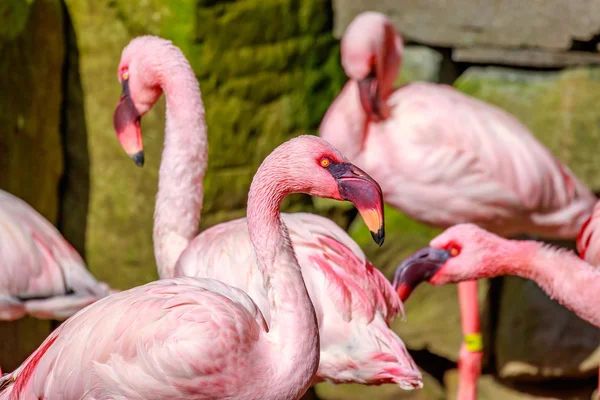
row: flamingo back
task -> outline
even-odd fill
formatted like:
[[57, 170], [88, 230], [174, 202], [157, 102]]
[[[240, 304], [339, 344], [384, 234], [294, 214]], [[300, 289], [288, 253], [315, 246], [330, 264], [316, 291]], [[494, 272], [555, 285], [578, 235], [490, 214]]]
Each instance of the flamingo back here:
[[245, 368], [265, 369], [264, 365], [243, 366], [239, 364], [259, 357], [244, 357], [245, 353], [256, 351], [255, 345], [266, 328], [264, 320], [258, 309], [247, 295], [218, 281], [180, 278], [161, 280], [107, 297], [82, 310], [63, 324], [16, 370], [0, 379], [0, 400], [10, 400], [19, 398], [160, 399], [200, 399], [211, 398], [210, 389], [225, 397], [222, 391], [232, 389], [231, 398], [253, 386], [243, 375]]
[[0, 297], [11, 298], [16, 301], [36, 300], [73, 293], [96, 298], [105, 296], [110, 293], [110, 289], [106, 284], [97, 282], [86, 268], [85, 263], [77, 252], [62, 236], [57, 229], [26, 203], [20, 199], [4, 191], [0, 191], [0, 269], [4, 278], [0, 281]]
[[[335, 223], [323, 217], [306, 213], [281, 213], [288, 230], [310, 297], [315, 309], [319, 325], [321, 349], [321, 360], [316, 380], [326, 380], [339, 383], [354, 382], [370, 384], [395, 383], [407, 389], [421, 386], [421, 375], [401, 340], [389, 327], [389, 322], [403, 311], [401, 301], [384, 275], [369, 263], [359, 246]], [[261, 275], [257, 268], [245, 217], [214, 226], [201, 233], [182, 254], [175, 268], [176, 276], [185, 276], [217, 279], [243, 290], [252, 298], [261, 310], [268, 324], [270, 319], [269, 307]]]
[[404, 211], [412, 217], [432, 225], [445, 227], [464, 222], [475, 222], [498, 234], [511, 235], [522, 233], [537, 234], [549, 238], [574, 238], [593, 207], [595, 197], [591, 191], [514, 117], [505, 111], [463, 94], [450, 86], [425, 83], [412, 83], [397, 89], [388, 100], [392, 108], [392, 117], [381, 124], [370, 124], [358, 165], [374, 176], [383, 189], [386, 202]]

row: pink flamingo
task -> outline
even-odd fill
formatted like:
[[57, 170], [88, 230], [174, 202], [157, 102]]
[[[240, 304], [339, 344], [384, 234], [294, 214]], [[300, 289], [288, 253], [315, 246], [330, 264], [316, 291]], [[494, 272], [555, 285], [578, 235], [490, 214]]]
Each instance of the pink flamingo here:
[[300, 136], [283, 143], [267, 157], [257, 171], [249, 191], [247, 214], [248, 229], [267, 295], [270, 323], [265, 320], [259, 308], [245, 292], [217, 280], [186, 277], [161, 280], [107, 297], [86, 308], [61, 325], [18, 369], [0, 380], [0, 399], [34, 398], [55, 399], [105, 398], [134, 399], [298, 399], [309, 387], [319, 362], [319, 340], [317, 320], [288, 232], [279, 210], [282, 201], [289, 193], [303, 193], [340, 200], [350, 200], [362, 209], [378, 209], [382, 200], [378, 184], [350, 163], [336, 150], [319, 137]]
[[[115, 112], [115, 130], [124, 149], [138, 164], [143, 158], [140, 118], [152, 107], [164, 90], [167, 108], [164, 150], [159, 175], [159, 188], [156, 201], [154, 235], [155, 252], [160, 278], [185, 276], [216, 279], [247, 292], [255, 302], [269, 324], [272, 317], [262, 275], [256, 262], [246, 219], [242, 218], [215, 226], [197, 235], [203, 196], [202, 183], [208, 159], [204, 109], [198, 82], [190, 65], [179, 49], [167, 40], [147, 36], [135, 39], [124, 49], [119, 68], [119, 78], [123, 86], [123, 93]], [[389, 321], [398, 314], [402, 306], [391, 285], [379, 271], [370, 264], [357, 244], [333, 222], [320, 216], [305, 213], [281, 214], [290, 236], [311, 299], [316, 309], [321, 341], [320, 363], [315, 381], [352, 382], [367, 384], [395, 383], [406, 390], [422, 386], [422, 376], [401, 340], [389, 327]], [[376, 242], [383, 242], [383, 205], [372, 203], [372, 208], [356, 203]], [[375, 193], [375, 186], [365, 188]], [[342, 196], [352, 195], [343, 189]], [[331, 169], [342, 168], [330, 164]]]
[[0, 320], [7, 321], [19, 319], [28, 315], [42, 319], [64, 320], [86, 306], [113, 292], [106, 284], [96, 281], [87, 269], [84, 262], [78, 253], [65, 239], [55, 227], [24, 201], [0, 189], [0, 262], [2, 278], [0, 282]]
[[406, 300], [412, 291], [420, 282], [425, 281], [437, 286], [446, 284], [505, 275], [514, 275], [535, 281], [547, 294], [572, 311], [581, 318], [600, 328], [600, 311], [597, 306], [600, 302], [600, 269], [578, 258], [570, 251], [556, 249], [537, 241], [521, 241], [505, 239], [484, 230], [472, 224], [461, 224], [448, 229], [431, 241], [429, 247], [420, 250], [402, 262], [395, 272], [393, 284], [402, 300]]
[[[403, 41], [387, 17], [376, 12], [367, 12], [357, 16], [349, 25], [341, 41], [342, 65], [350, 80], [328, 111], [320, 128], [320, 136], [335, 146], [353, 162], [372, 175], [381, 185], [386, 202], [416, 220], [443, 229], [461, 222], [473, 222], [504, 237], [524, 233], [550, 238], [575, 238], [586, 217], [591, 213], [595, 197], [566, 166], [562, 165], [517, 119], [500, 109], [460, 93], [451, 86], [420, 82], [408, 84], [394, 91], [393, 84], [402, 60]], [[475, 399], [476, 383], [481, 368], [482, 346], [477, 298], [477, 283], [473, 281], [458, 284], [463, 331], [465, 338], [459, 357], [460, 378], [459, 399]]]

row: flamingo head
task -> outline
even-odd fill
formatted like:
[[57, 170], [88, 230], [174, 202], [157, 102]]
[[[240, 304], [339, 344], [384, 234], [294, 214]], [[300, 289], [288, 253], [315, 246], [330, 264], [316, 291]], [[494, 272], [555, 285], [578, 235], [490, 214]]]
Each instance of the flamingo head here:
[[451, 283], [456, 283], [467, 280], [478, 279], [480, 274], [485, 268], [490, 267], [498, 261], [494, 254], [504, 253], [499, 249], [506, 249], [507, 244], [505, 239], [499, 237], [473, 224], [460, 224], [449, 228], [432, 240], [429, 247], [423, 248], [404, 260], [395, 271], [393, 285], [402, 301], [406, 301], [412, 292], [421, 282], [426, 281], [436, 286]]
[[385, 237], [384, 230], [383, 196], [379, 184], [365, 172], [350, 162], [338, 151], [326, 141], [316, 136], [308, 135], [303, 135], [289, 140], [274, 150], [267, 158], [265, 162], [269, 159], [276, 165], [283, 165], [285, 170], [276, 170], [270, 172], [278, 186], [284, 189], [284, 195], [290, 193], [306, 193], [313, 196], [353, 202], [371, 233], [374, 240], [378, 245], [382, 245]]
[[122, 88], [122, 92], [113, 116], [114, 127], [119, 141], [122, 147], [138, 166], [144, 166], [144, 157], [141, 124], [141, 117], [147, 113], [158, 100], [162, 93], [161, 82], [160, 66], [166, 52], [179, 51], [170, 41], [152, 36], [142, 36], [132, 40], [123, 50], [118, 70], [118, 78]]
[[403, 43], [401, 38], [391, 22], [385, 15], [374, 12], [366, 12], [358, 15], [349, 25], [345, 32], [341, 41], [341, 61], [346, 74], [350, 79], [357, 82], [361, 105], [369, 118], [375, 121], [380, 121], [388, 117], [385, 100], [392, 90], [401, 61], [403, 49]]

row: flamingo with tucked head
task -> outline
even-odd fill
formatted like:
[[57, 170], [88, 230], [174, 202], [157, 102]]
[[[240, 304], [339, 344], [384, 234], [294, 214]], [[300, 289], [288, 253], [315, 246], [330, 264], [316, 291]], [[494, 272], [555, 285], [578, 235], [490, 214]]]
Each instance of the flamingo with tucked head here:
[[113, 292], [105, 283], [96, 281], [87, 269], [83, 260], [74, 248], [66, 240], [57, 229], [27, 203], [7, 192], [0, 190], [0, 275], [0, 321], [9, 321], [19, 319], [28, 315], [42, 319], [64, 320], [86, 306]]
[[507, 275], [514, 275], [535, 281], [548, 295], [583, 319], [600, 328], [600, 269], [578, 258], [573, 252], [561, 249], [556, 249], [537, 241], [522, 241], [505, 239], [484, 230], [472, 224], [460, 224], [448, 229], [431, 241], [429, 247], [420, 250], [404, 260], [395, 272], [393, 284], [402, 300], [406, 300], [417, 285], [425, 281], [437, 286], [446, 284]]
[[[198, 82], [189, 63], [180, 50], [169, 41], [157, 37], [145, 36], [133, 40], [123, 51], [119, 68], [119, 78], [124, 90], [115, 113], [115, 128], [122, 147], [137, 163], [144, 158], [140, 120], [164, 91], [167, 108], [164, 149], [159, 174], [159, 188], [156, 200], [154, 232], [155, 253], [160, 277], [186, 276], [217, 279], [246, 292], [257, 305], [269, 324], [272, 318], [263, 276], [256, 261], [246, 218], [238, 219], [217, 225], [198, 234], [203, 195], [202, 183], [208, 159], [204, 109]], [[402, 305], [389, 282], [368, 260], [358, 245], [338, 226], [328, 219], [308, 213], [283, 214], [281, 216], [286, 225], [311, 299], [316, 310], [321, 344], [320, 364], [314, 381], [351, 382], [366, 384], [394, 383], [407, 390], [422, 386], [422, 376], [401, 340], [389, 327], [389, 323], [401, 311]], [[340, 188], [340, 195], [356, 203], [377, 244], [383, 242], [383, 209], [377, 184], [363, 185], [365, 173], [351, 165], [337, 162], [332, 158], [322, 158], [320, 165], [340, 177], [346, 176], [345, 185]], [[364, 205], [361, 199], [369, 199]]]
[[319, 337], [317, 319], [288, 232], [279, 210], [283, 198], [292, 193], [303, 193], [340, 200], [349, 199], [361, 209], [378, 209], [382, 200], [377, 183], [350, 163], [328, 143], [316, 136], [299, 136], [280, 145], [262, 163], [253, 179], [248, 196], [247, 221], [250, 238], [267, 296], [270, 321], [266, 321], [257, 305], [247, 293], [217, 280], [186, 277], [164, 279], [105, 298], [84, 309], [58, 328], [16, 371], [0, 379], [0, 399], [34, 398], [57, 399], [105, 398], [150, 399], [234, 399], [295, 400], [300, 398], [310, 385], [319, 363]]
[[[394, 90], [393, 84], [402, 60], [403, 42], [390, 20], [380, 13], [366, 12], [357, 16], [348, 26], [341, 41], [342, 66], [350, 79], [328, 111], [320, 127], [320, 136], [335, 146], [353, 162], [375, 178], [382, 187], [385, 202], [418, 221], [440, 228], [446, 228], [459, 223], [471, 222], [503, 236], [527, 234], [549, 238], [574, 239], [583, 223], [590, 214], [596, 200], [594, 195], [566, 166], [562, 164], [513, 116], [498, 108], [463, 94], [450, 86], [423, 82], [411, 83]], [[477, 298], [477, 282], [461, 282], [458, 287], [463, 333], [469, 346], [463, 343], [459, 357], [460, 380], [458, 399], [467, 400], [476, 398], [476, 382], [481, 370], [482, 346]]]

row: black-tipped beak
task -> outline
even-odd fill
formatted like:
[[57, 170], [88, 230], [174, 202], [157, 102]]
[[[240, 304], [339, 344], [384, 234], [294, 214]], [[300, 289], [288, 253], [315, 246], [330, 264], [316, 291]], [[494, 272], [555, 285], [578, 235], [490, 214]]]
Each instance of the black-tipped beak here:
[[433, 248], [429, 246], [418, 251], [411, 256], [405, 259], [396, 270], [394, 276], [393, 285], [402, 301], [406, 301], [414, 289], [422, 282], [430, 280], [451, 256], [449, 252], [443, 249]]
[[378, 80], [377, 80], [376, 74], [374, 66], [368, 76], [358, 82], [359, 95], [362, 107], [370, 118], [376, 121], [380, 121], [384, 119], [382, 109], [382, 101], [380, 97]]
[[144, 154], [143, 150], [142, 150], [138, 152], [130, 155], [130, 157], [138, 167], [143, 167], [144, 163]]
[[340, 194], [343, 199], [352, 202], [358, 210], [370, 231], [374, 241], [380, 246], [383, 244], [385, 237], [383, 204], [383, 197], [381, 189], [378, 183], [362, 170], [350, 163], [332, 163], [327, 169], [337, 181]]
[[139, 166], [143, 166], [144, 162], [142, 133], [141, 130], [141, 117], [130, 97], [128, 81], [123, 79], [122, 86], [122, 93], [114, 113], [113, 120], [114, 128], [118, 139], [122, 147], [125, 151], [134, 161]]

